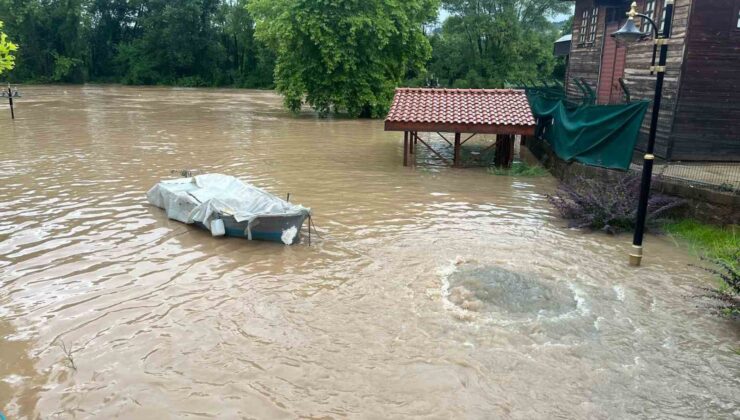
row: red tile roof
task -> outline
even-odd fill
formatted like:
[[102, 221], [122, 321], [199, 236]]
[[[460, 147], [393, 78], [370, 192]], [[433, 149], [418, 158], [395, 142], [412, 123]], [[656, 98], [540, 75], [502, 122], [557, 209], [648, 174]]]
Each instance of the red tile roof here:
[[398, 88], [394, 100], [386, 120], [386, 129], [401, 131], [424, 131], [419, 127], [429, 127], [431, 131], [440, 131], [446, 127], [453, 131], [476, 132], [495, 132], [499, 129], [503, 129], [502, 134], [519, 134], [511, 132], [512, 127], [526, 128], [528, 132], [536, 124], [524, 91], [507, 89], [440, 89]]

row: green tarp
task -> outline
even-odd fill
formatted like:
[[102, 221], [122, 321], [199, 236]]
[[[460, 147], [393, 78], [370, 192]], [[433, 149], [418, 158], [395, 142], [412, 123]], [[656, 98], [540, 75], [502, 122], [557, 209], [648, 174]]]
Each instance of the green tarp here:
[[562, 97], [546, 92], [532, 90], [527, 92], [534, 116], [539, 120], [538, 131], [550, 144], [557, 156], [566, 161], [575, 160], [584, 164], [608, 168], [625, 170], [629, 168], [639, 133], [649, 102], [641, 101], [617, 105], [576, 105], [566, 102]]

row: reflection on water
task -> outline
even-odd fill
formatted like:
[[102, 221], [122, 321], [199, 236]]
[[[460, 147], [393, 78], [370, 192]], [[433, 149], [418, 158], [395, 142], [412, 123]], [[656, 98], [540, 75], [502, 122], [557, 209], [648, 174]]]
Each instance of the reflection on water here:
[[[629, 238], [570, 232], [553, 215], [544, 195], [556, 186], [550, 178], [521, 179], [491, 176], [481, 169], [402, 168], [399, 135], [382, 131], [382, 121], [320, 120], [308, 113], [295, 118], [280, 110], [280, 99], [269, 92], [181, 89], [65, 86], [25, 88], [14, 124], [0, 112], [0, 336], [0, 409], [13, 417], [255, 417], [259, 418], [428, 416], [436, 418], [547, 417], [589, 418], [706, 416], [712, 418], [736, 416], [738, 332], [725, 322], [706, 315], [685, 299], [697, 284], [709, 284], [708, 274], [686, 265], [696, 261], [665, 238], [650, 237], [646, 267], [635, 271], [625, 265]], [[231, 174], [313, 208], [322, 237], [312, 248], [212, 238], [209, 233], [174, 222], [146, 204], [145, 191], [171, 171], [186, 168]], [[469, 266], [495, 269], [493, 276], [453, 274]], [[69, 348], [77, 369], [71, 369], [59, 343]]]

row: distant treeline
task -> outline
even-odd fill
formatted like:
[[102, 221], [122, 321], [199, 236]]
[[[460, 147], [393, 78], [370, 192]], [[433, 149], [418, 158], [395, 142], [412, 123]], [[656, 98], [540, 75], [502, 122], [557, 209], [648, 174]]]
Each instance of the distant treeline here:
[[167, 84], [187, 86], [226, 86], [272, 88], [275, 53], [254, 39], [254, 23], [246, 8], [247, 0], [0, 0], [0, 20], [5, 22], [5, 32], [18, 47], [16, 67], [8, 76], [15, 81], [79, 83], [90, 81], [136, 84]]

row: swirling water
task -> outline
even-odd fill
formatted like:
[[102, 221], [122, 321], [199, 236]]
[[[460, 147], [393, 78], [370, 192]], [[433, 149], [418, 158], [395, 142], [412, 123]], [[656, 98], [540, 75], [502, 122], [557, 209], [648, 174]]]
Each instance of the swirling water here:
[[[565, 228], [544, 198], [557, 185], [552, 178], [498, 178], [478, 169], [455, 170], [426, 166], [402, 168], [399, 135], [383, 131], [382, 121], [321, 119], [308, 112], [293, 117], [280, 109], [280, 98], [270, 92], [157, 88], [40, 86], [24, 88], [14, 123], [0, 111], [0, 410], [12, 418], [59, 417], [380, 418], [519, 418], [738, 417], [738, 331], [732, 324], [707, 314], [686, 297], [712, 282], [709, 274], [688, 265], [699, 261], [667, 237], [649, 236], [645, 266], [637, 271], [626, 265], [629, 237], [579, 233]], [[321, 236], [309, 247], [213, 238], [206, 232], [168, 220], [161, 211], [146, 204], [144, 192], [171, 171], [186, 168], [232, 174], [314, 209]], [[485, 267], [505, 276], [491, 279], [469, 267]]]

